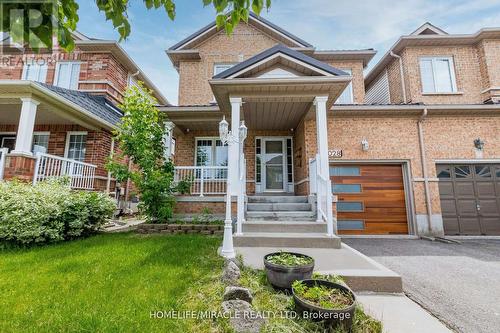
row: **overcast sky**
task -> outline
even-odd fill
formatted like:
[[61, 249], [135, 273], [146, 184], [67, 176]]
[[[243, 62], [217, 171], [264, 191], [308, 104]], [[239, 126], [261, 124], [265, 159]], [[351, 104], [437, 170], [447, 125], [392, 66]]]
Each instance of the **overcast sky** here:
[[[353, 49], [374, 48], [379, 52], [368, 67], [372, 67], [394, 42], [401, 35], [410, 33], [422, 24], [428, 21], [450, 33], [473, 33], [483, 27], [500, 27], [500, 0], [357, 0], [272, 0], [272, 7], [269, 12], [261, 13], [265, 18], [312, 44], [319, 49]], [[129, 16], [132, 26], [132, 33], [129, 39], [121, 44], [124, 48], [172, 104], [177, 104], [178, 82], [178, 75], [165, 53], [168, 48], [210, 22], [214, 19], [214, 10], [210, 7], [203, 8], [202, 0], [177, 0], [177, 16], [174, 22], [170, 21], [163, 10], [147, 11], [140, 0], [131, 0], [132, 6], [129, 11]], [[98, 11], [94, 1], [80, 0], [80, 20], [78, 30], [92, 37], [104, 39], [118, 39], [118, 34]]]

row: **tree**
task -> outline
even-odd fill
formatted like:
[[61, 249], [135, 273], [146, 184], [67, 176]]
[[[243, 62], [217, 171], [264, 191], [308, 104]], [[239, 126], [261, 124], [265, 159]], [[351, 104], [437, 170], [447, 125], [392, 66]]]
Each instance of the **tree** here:
[[[107, 164], [107, 169], [111, 171], [116, 180], [122, 183], [130, 178], [140, 193], [140, 202], [139, 209], [153, 222], [168, 220], [172, 215], [175, 202], [174, 193], [178, 191], [178, 187], [174, 184], [174, 166], [171, 160], [164, 157], [164, 139], [166, 130], [158, 110], [155, 106], [156, 102], [150, 91], [139, 82], [140, 88], [132, 86], [126, 91], [123, 104], [119, 105], [124, 113], [118, 128], [115, 132], [115, 139], [118, 143], [121, 153], [113, 157]], [[126, 156], [132, 159], [134, 167], [130, 170], [123, 162]]]
[[[59, 46], [68, 51], [74, 50], [74, 40], [71, 32], [76, 30], [79, 19], [78, 13], [79, 7], [77, 0], [53, 0], [44, 2], [35, 3], [28, 1], [6, 2], [1, 4], [2, 14], [1, 31], [9, 33], [14, 42], [24, 45], [26, 41], [33, 41], [32, 35], [36, 36], [40, 40], [35, 44], [30, 43], [30, 47], [34, 49], [45, 48], [51, 48], [54, 35], [56, 35]], [[263, 8], [269, 9], [271, 5], [271, 0], [201, 0], [204, 6], [213, 5], [216, 11], [216, 23], [219, 28], [224, 28], [229, 35], [241, 20], [248, 22], [250, 10], [259, 15]], [[105, 14], [106, 20], [110, 20], [120, 36], [120, 41], [124, 40], [131, 34], [131, 28], [128, 18], [128, 9], [131, 2], [136, 0], [95, 0], [99, 10]], [[142, 0], [147, 10], [163, 8], [171, 20], [175, 20], [176, 8], [175, 0]], [[22, 14], [18, 13], [28, 13], [30, 20], [24, 20]], [[17, 17], [12, 17], [13, 15], [22, 15]]]

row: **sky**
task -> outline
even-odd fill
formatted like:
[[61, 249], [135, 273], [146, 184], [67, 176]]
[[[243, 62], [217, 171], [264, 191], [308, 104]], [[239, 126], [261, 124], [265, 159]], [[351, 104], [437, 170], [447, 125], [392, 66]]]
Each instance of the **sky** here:
[[[379, 52], [367, 67], [368, 72], [387, 51], [399, 36], [410, 33], [426, 22], [430, 22], [450, 33], [473, 33], [484, 27], [500, 27], [500, 0], [324, 0], [272, 0], [272, 7], [260, 15], [320, 49], [332, 50], [337, 49], [356, 49], [373, 48]], [[147, 11], [141, 0], [130, 0], [131, 5], [128, 12], [132, 28], [131, 36], [127, 40], [122, 42], [122, 46], [158, 88], [171, 104], [177, 105], [178, 83], [178, 74], [165, 53], [168, 48], [215, 19], [215, 12], [212, 7], [203, 7], [202, 0], [176, 0], [177, 14], [174, 22], [170, 20], [163, 9]], [[117, 41], [119, 37], [110, 22], [106, 22], [103, 14], [98, 11], [94, 0], [78, 0], [80, 20], [77, 29], [90, 37]]]

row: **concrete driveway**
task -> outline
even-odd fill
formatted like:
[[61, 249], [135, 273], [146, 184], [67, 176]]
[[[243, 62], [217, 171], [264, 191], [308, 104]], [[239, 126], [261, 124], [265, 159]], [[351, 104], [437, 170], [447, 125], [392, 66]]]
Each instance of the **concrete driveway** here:
[[459, 244], [447, 244], [422, 240], [380, 239], [342, 239], [347, 244], [401, 275], [403, 279], [403, 287], [406, 294], [444, 322], [451, 328], [459, 332], [469, 333], [482, 332], [486, 333], [500, 332], [500, 240], [464, 240]]

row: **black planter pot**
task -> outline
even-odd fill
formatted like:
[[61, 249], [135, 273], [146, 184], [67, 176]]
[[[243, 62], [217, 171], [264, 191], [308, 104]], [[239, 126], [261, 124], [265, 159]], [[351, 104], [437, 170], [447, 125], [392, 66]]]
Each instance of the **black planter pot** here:
[[324, 321], [327, 325], [335, 327], [341, 326], [350, 333], [355, 313], [356, 301], [356, 296], [350, 289], [342, 285], [328, 281], [322, 280], [309, 279], [309, 280], [300, 281], [308, 287], [316, 285], [324, 286], [328, 288], [339, 289], [351, 295], [353, 299], [353, 304], [344, 309], [327, 309], [319, 307], [310, 303], [296, 295], [295, 291], [292, 287], [292, 292], [296, 310], [303, 318], [307, 318], [316, 321]]
[[282, 253], [283, 252], [277, 252], [268, 254], [264, 258], [264, 264], [267, 277], [269, 281], [275, 288], [282, 289], [290, 289], [293, 282], [297, 280], [301, 280], [310, 279], [314, 268], [314, 259], [306, 255], [297, 253], [287, 252], [296, 256], [311, 258], [312, 262], [310, 264], [297, 266], [286, 266], [282, 265], [274, 264], [268, 261], [268, 257]]

